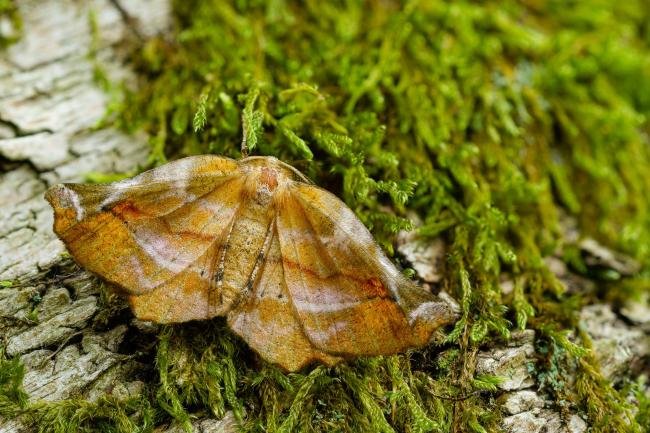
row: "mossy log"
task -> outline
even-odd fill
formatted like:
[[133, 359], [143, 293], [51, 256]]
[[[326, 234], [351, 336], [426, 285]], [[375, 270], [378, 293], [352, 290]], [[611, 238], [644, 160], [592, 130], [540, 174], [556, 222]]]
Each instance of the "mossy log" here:
[[[569, 118], [577, 113], [597, 118], [612, 99], [601, 79], [597, 104], [576, 89], [573, 96], [585, 103], [577, 108], [562, 106], [557, 88], [572, 85], [576, 75], [548, 74], [559, 82], [547, 83], [548, 101], [533, 84], [527, 91], [526, 63], [520, 63], [512, 82], [504, 65], [470, 71], [479, 78], [469, 78], [460, 61], [453, 75], [435, 78], [446, 85], [433, 92], [418, 72], [438, 48], [423, 38], [428, 19], [466, 25], [451, 29], [437, 41], [456, 56], [452, 34], [469, 46], [476, 43], [472, 33], [485, 24], [491, 39], [470, 55], [483, 58], [544, 55], [552, 44], [505, 12], [467, 5], [423, 7], [373, 3], [370, 25], [371, 66], [344, 56], [342, 78], [324, 65], [325, 82], [314, 64], [338, 61], [336, 48], [342, 39], [356, 50], [363, 7], [305, 6], [229, 4], [200, 6], [163, 1], [17, 1], [13, 15], [0, 15], [0, 30], [19, 33], [0, 54], [0, 336], [0, 433], [41, 431], [194, 432], [266, 431], [365, 432], [491, 431], [524, 432], [648, 431], [650, 396], [643, 374], [650, 372], [650, 309], [648, 305], [648, 248], [617, 236], [616, 229], [650, 240], [642, 193], [649, 193], [628, 153], [640, 146], [631, 135], [647, 129], [647, 120], [628, 120], [650, 108], [646, 83], [618, 101], [621, 128], [607, 138], [621, 140], [621, 163], [630, 163], [624, 174], [603, 163], [602, 149], [587, 157], [590, 143], [603, 137], [575, 132], [594, 124]], [[334, 368], [315, 367], [291, 376], [263, 362], [219, 320], [179, 326], [160, 326], [135, 320], [124, 302], [93, 276], [73, 265], [51, 230], [52, 214], [42, 195], [48, 186], [58, 182], [106, 180], [185, 153], [218, 152], [236, 156], [240, 113], [252, 128], [244, 133], [251, 148], [288, 159], [307, 159], [307, 173], [342, 196], [418, 281], [458, 303], [462, 323], [429, 348], [400, 356], [357, 360]], [[314, 40], [325, 48], [321, 60], [293, 62], [285, 58], [296, 42], [286, 31], [304, 14], [311, 28], [296, 27], [309, 50]], [[611, 213], [589, 190], [575, 192], [570, 180], [588, 182], [592, 173], [606, 196], [628, 193]], [[447, 111], [458, 114], [439, 130], [426, 115]], [[410, 76], [392, 58], [402, 49], [408, 52]], [[456, 101], [461, 92], [481, 95], [469, 109]], [[627, 64], [606, 77], [637, 74], [632, 56]], [[469, 120], [468, 113], [483, 103], [487, 114]], [[563, 153], [564, 133], [577, 143], [571, 152]], [[524, 140], [535, 155], [513, 165], [524, 152]], [[192, 22], [193, 15], [212, 24], [204, 28]], [[542, 66], [561, 69], [564, 58]], [[241, 45], [242, 54], [235, 57], [232, 39]], [[494, 79], [487, 90], [474, 82]], [[316, 86], [327, 87], [333, 96], [324, 96]], [[380, 42], [371, 38], [386, 33], [392, 36]], [[545, 157], [562, 163], [547, 167]], [[397, 46], [410, 37], [411, 48]], [[209, 44], [223, 44], [210, 53]]]

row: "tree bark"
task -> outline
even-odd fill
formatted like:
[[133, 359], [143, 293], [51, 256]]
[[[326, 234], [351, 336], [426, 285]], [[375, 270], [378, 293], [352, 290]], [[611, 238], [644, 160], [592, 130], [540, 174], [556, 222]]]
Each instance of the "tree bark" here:
[[[0, 183], [0, 279], [13, 281], [12, 287], [0, 289], [0, 329], [7, 356], [20, 356], [27, 370], [23, 385], [31, 400], [57, 401], [75, 396], [93, 399], [105, 392], [126, 396], [138, 392], [143, 383], [135, 379], [139, 370], [150, 368], [137, 363], [119, 349], [131, 325], [128, 318], [113, 318], [104, 326], [90, 326], [107, 317], [102, 316], [97, 282], [92, 276], [61, 264], [65, 248], [52, 232], [52, 211], [42, 195], [54, 183], [83, 181], [88, 173], [132, 172], [146, 162], [148, 153], [147, 137], [142, 134], [131, 136], [112, 128], [95, 128], [106, 112], [110, 97], [94, 83], [94, 61], [100, 62], [113, 81], [129, 80], [133, 74], [120, 56], [119, 44], [126, 37], [134, 37], [134, 25], [138, 34], [146, 36], [169, 29], [169, 3], [165, 0], [129, 2], [128, 13], [138, 21], [126, 23], [120, 11], [108, 0], [87, 1], [19, 1], [24, 32], [19, 41], [0, 55]], [[0, 432], [31, 431], [18, 420], [0, 420]], [[98, 27], [95, 34], [92, 29], [93, 20]]]

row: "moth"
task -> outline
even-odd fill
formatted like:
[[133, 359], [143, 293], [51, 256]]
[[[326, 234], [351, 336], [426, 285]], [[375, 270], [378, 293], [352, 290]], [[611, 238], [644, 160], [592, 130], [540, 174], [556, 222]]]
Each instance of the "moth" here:
[[374, 241], [370, 232], [341, 200], [331, 193], [311, 183], [300, 171], [273, 157], [254, 156], [236, 160], [211, 154], [180, 159], [125, 180], [103, 185], [61, 184], [51, 187], [45, 194], [54, 211], [54, 230], [77, 262], [125, 293], [135, 317], [159, 323], [174, 323], [225, 316], [230, 328], [241, 337], [264, 359], [293, 372], [315, 361], [332, 365], [348, 357], [391, 354], [427, 344], [436, 329], [454, 320], [450, 307], [402, 275]]

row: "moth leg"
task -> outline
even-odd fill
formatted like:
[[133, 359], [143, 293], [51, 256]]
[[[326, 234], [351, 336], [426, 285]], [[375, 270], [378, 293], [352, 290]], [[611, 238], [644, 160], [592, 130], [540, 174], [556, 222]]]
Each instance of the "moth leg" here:
[[[227, 232], [223, 240], [221, 248], [219, 252], [217, 265], [215, 273], [210, 285], [214, 289], [210, 291], [208, 303], [211, 310], [215, 309], [217, 305], [222, 306], [223, 304], [223, 279], [226, 256], [231, 246], [231, 236], [235, 222], [241, 208], [240, 204], [235, 212], [232, 220], [229, 225]], [[215, 295], [216, 295], [218, 303], [215, 303]]]
[[[264, 241], [260, 250], [255, 259], [255, 263], [252, 269], [239, 299], [234, 305], [235, 308], [242, 299], [248, 297], [255, 284], [257, 284], [261, 274], [260, 271], [263, 267], [269, 252], [274, 235], [275, 229], [275, 219], [272, 219], [268, 226]], [[264, 290], [263, 286], [260, 290]]]

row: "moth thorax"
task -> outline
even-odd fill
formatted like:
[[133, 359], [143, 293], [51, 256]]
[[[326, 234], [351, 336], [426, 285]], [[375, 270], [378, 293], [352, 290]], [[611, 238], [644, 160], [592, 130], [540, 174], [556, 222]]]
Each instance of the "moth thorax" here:
[[249, 178], [253, 181], [247, 183], [246, 194], [258, 204], [262, 206], [267, 206], [271, 201], [278, 186], [278, 174], [276, 170], [267, 167], [263, 167]]
[[277, 171], [271, 168], [266, 167], [262, 167], [260, 174], [260, 183], [267, 186], [270, 191], [273, 191], [278, 185]]

